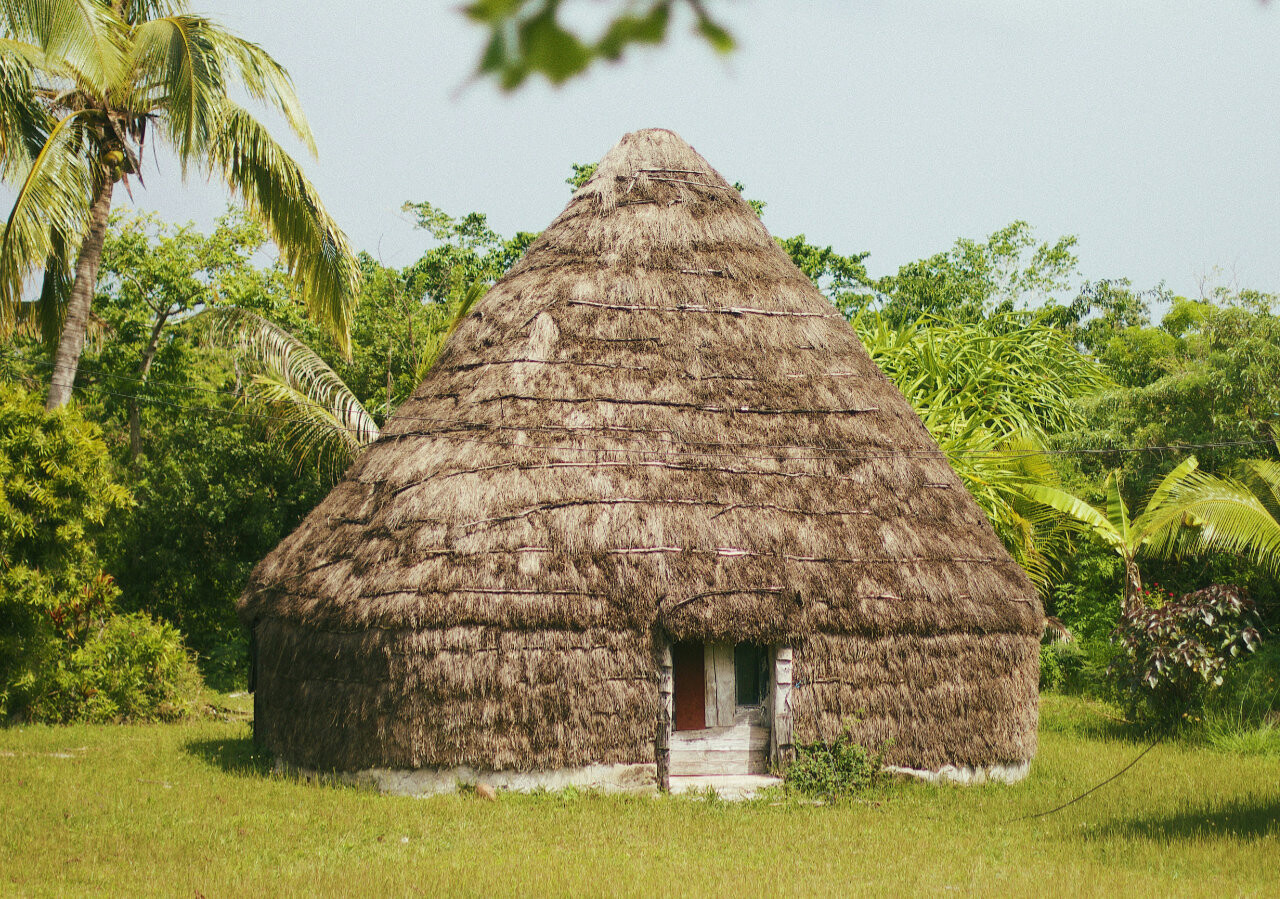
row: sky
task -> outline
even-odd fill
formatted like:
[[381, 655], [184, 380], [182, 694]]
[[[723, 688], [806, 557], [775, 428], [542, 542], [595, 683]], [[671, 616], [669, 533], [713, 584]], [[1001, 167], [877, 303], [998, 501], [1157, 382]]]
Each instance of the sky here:
[[[1127, 277], [1144, 290], [1163, 282], [1178, 295], [1199, 296], [1205, 285], [1280, 290], [1280, 7], [1252, 0], [1132, 0], [1128, 2], [979, 0], [925, 3], [912, 0], [730, 0], [709, 4], [738, 40], [739, 50], [723, 58], [691, 36], [687, 18], [673, 22], [673, 37], [663, 47], [632, 50], [620, 64], [599, 66], [559, 90], [537, 80], [511, 95], [471, 78], [485, 34], [458, 13], [459, 0], [193, 0], [192, 7], [262, 45], [290, 70], [317, 138], [319, 157], [304, 166], [353, 244], [390, 265], [408, 265], [430, 245], [400, 208], [405, 201], [428, 201], [451, 213], [484, 212], [499, 233], [542, 230], [568, 202], [570, 164], [597, 160], [629, 130], [663, 126], [677, 131], [729, 180], [745, 183], [747, 196], [768, 202], [764, 222], [779, 237], [798, 233], [844, 253], [871, 251], [866, 265], [876, 277], [949, 247], [958, 237], [980, 238], [1018, 218], [1028, 221], [1042, 240], [1076, 234], [1082, 275], [1090, 279]], [[180, 181], [175, 164], [160, 155], [135, 201], [169, 219], [208, 226], [229, 201], [221, 187]], [[571, 16], [603, 8], [599, 0], [565, 0]]]

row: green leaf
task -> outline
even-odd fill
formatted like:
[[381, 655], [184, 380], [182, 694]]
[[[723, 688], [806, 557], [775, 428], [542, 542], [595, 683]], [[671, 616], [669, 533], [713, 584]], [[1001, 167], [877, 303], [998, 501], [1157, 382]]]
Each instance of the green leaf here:
[[377, 439], [381, 432], [366, 408], [321, 357], [286, 330], [248, 310], [228, 306], [210, 308], [191, 319], [214, 342], [255, 363], [256, 369], [247, 395], [251, 403], [264, 413], [264, 420], [272, 434], [298, 465], [313, 462], [329, 475], [337, 477], [361, 450]]
[[559, 84], [585, 69], [592, 60], [591, 51], [574, 35], [559, 25], [556, 20], [554, 7], [550, 7], [543, 13], [523, 23], [518, 29], [520, 49], [529, 69], [544, 73], [552, 83]]
[[1104, 487], [1107, 497], [1107, 518], [1118, 533], [1125, 546], [1131, 546], [1130, 520], [1128, 510], [1121, 494], [1121, 485], [1119, 471], [1114, 471], [1108, 474]]
[[93, 174], [79, 150], [85, 140], [80, 120], [89, 115], [90, 110], [70, 114], [57, 124], [26, 171], [9, 216], [0, 235], [0, 334], [8, 333], [15, 325], [24, 282], [53, 256], [65, 255], [71, 248], [57, 243], [59, 236], [74, 235], [76, 245], [87, 227], [94, 186]]
[[717, 53], [726, 54], [733, 51], [737, 44], [729, 32], [709, 18], [703, 16], [698, 23], [697, 31], [713, 48]]
[[633, 43], [660, 44], [665, 38], [670, 16], [670, 3], [659, 3], [644, 16], [623, 15], [614, 20], [596, 45], [595, 52], [604, 58], [614, 60], [619, 59], [627, 46]]

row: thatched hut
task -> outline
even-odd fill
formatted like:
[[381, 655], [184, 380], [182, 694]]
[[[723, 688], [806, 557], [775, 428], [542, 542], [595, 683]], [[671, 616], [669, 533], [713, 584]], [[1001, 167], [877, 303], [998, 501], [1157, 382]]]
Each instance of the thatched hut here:
[[887, 744], [889, 764], [915, 771], [1010, 779], [1023, 775], [1036, 747], [1038, 647], [1044, 613], [1035, 593], [902, 395], [878, 370], [845, 320], [792, 263], [737, 192], [674, 132], [648, 129], [625, 136], [527, 253], [462, 322], [427, 378], [316, 510], [255, 569], [239, 609], [254, 638], [255, 731], [260, 744], [290, 766], [339, 771], [382, 770], [382, 783], [423, 790], [484, 774], [502, 784], [664, 784], [679, 773], [753, 771], [787, 759], [794, 743], [833, 736], [847, 723], [866, 744]]

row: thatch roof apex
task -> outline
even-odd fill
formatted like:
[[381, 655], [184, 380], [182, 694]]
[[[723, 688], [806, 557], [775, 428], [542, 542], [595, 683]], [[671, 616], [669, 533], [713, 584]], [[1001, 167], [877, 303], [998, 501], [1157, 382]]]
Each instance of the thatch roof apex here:
[[593, 175], [574, 195], [582, 197], [598, 197], [602, 206], [611, 207], [647, 180], [665, 180], [671, 183], [694, 181], [703, 186], [715, 186], [727, 190], [733, 189], [719, 173], [678, 134], [668, 129], [650, 128], [627, 133], [600, 161]]

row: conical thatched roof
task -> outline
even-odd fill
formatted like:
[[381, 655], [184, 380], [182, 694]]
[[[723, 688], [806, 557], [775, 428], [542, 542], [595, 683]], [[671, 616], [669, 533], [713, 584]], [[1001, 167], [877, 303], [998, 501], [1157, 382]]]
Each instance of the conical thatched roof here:
[[[255, 569], [240, 606], [270, 670], [291, 683], [267, 727], [277, 750], [314, 763], [532, 767], [634, 759], [638, 736], [653, 733], [652, 636], [809, 645], [809, 690], [798, 700], [797, 729], [807, 701], [815, 723], [860, 711], [875, 721], [878, 702], [857, 691], [875, 689], [887, 708], [877, 728], [894, 737], [904, 764], [975, 763], [1027, 759], [1034, 748], [1034, 675], [1024, 670], [1043, 621], [1038, 598], [903, 397], [875, 366], [845, 320], [790, 261], [738, 193], [681, 138], [666, 130], [627, 134], [511, 272], [485, 296], [454, 334], [431, 373], [319, 507]], [[978, 736], [928, 738], [968, 702]], [[977, 672], [986, 656], [1002, 660], [982, 684], [956, 681], [947, 664]], [[318, 682], [347, 677], [351, 696], [340, 713]], [[352, 731], [341, 748], [294, 715]], [[903, 701], [930, 721], [908, 735], [901, 726]], [[639, 717], [619, 743], [606, 716]], [[856, 663], [880, 672], [842, 684], [840, 670]], [[562, 695], [581, 679], [590, 714]], [[857, 660], [841, 660], [843, 640], [860, 639]], [[947, 662], [925, 659], [943, 640]]]

